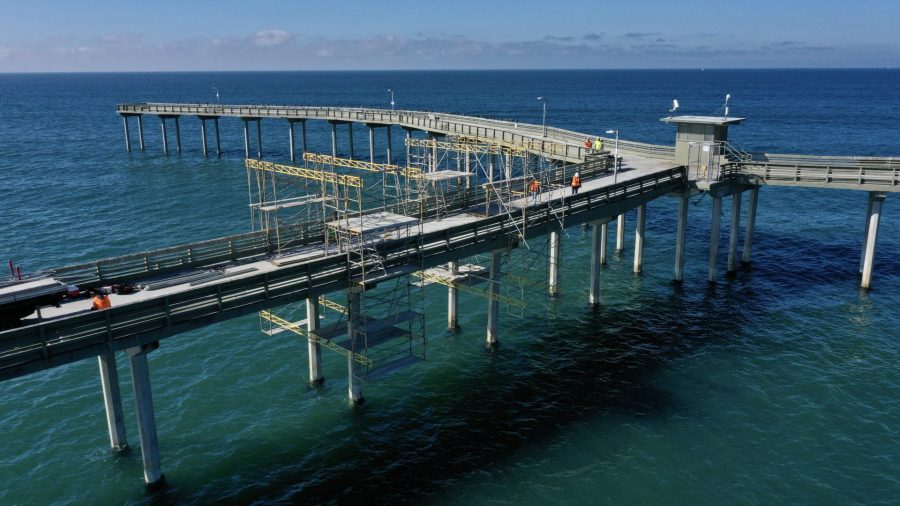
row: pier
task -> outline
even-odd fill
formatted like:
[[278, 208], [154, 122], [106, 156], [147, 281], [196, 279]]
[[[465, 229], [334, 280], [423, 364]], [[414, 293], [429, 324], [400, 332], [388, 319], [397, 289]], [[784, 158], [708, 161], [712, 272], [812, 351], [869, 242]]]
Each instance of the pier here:
[[[204, 325], [255, 313], [268, 333], [288, 332], [306, 339], [310, 384], [322, 383], [323, 348], [347, 361], [348, 400], [362, 403], [364, 381], [424, 358], [427, 338], [411, 287], [434, 283], [447, 287], [447, 327], [454, 330], [459, 292], [486, 300], [485, 344], [493, 347], [502, 341], [499, 306], [523, 303], [503, 291], [514, 278], [507, 256], [513, 249], [539, 249], [528, 241], [547, 236], [547, 251], [535, 251], [548, 275], [538, 280], [544, 293], [558, 294], [562, 230], [578, 225], [592, 226], [590, 277], [585, 304], [599, 304], [602, 267], [607, 258], [607, 225], [616, 223], [616, 251], [624, 251], [624, 213], [637, 211], [633, 272], [642, 273], [647, 204], [659, 198], [679, 198], [672, 279], [676, 284], [684, 280], [685, 231], [689, 227], [688, 197], [705, 192], [712, 198], [708, 283], [719, 283], [719, 228], [723, 199], [731, 197], [732, 221], [728, 243], [726, 275], [749, 263], [760, 189], [765, 186], [790, 186], [865, 191], [870, 195], [859, 267], [861, 288], [872, 286], [878, 229], [887, 194], [898, 190], [900, 159], [863, 157], [819, 157], [745, 152], [728, 141], [728, 128], [743, 122], [742, 118], [680, 116], [661, 119], [676, 129], [674, 147], [618, 140], [617, 150], [585, 148], [584, 139], [594, 135], [532, 125], [441, 113], [352, 108], [179, 104], [120, 104], [127, 151], [132, 149], [130, 119], [137, 121], [139, 148], [144, 150], [143, 119], [148, 115], [160, 118], [163, 153], [170, 155], [167, 122], [174, 124], [176, 152], [183, 156], [180, 119], [198, 118], [203, 156], [209, 156], [206, 123], [212, 120], [217, 155], [221, 155], [219, 120], [227, 116], [242, 121], [253, 231], [241, 234], [54, 269], [41, 278], [86, 289], [125, 284], [142, 287], [132, 293], [114, 293], [112, 309], [91, 312], [89, 299], [62, 299], [59, 308], [47, 303], [47, 291], [12, 281], [0, 287], [0, 304], [16, 310], [17, 327], [0, 331], [0, 381], [97, 357], [111, 448], [128, 446], [114, 361], [121, 350], [130, 362], [146, 484], [164, 481], [154, 416], [148, 358], [164, 339]], [[283, 121], [291, 152], [283, 164], [265, 159], [261, 121]], [[307, 151], [307, 121], [325, 121], [331, 125], [331, 153]], [[368, 160], [355, 158], [352, 125], [361, 124], [368, 132]], [[389, 135], [393, 127], [406, 131], [405, 152], [398, 164]], [[339, 125], [348, 134], [349, 158], [338, 157]], [[384, 164], [376, 160], [376, 136], [382, 129], [386, 134]], [[744, 193], [748, 193], [743, 241], [738, 234]], [[576, 172], [583, 183], [576, 194], [569, 186]], [[296, 153], [295, 123], [301, 124], [300, 154]]]

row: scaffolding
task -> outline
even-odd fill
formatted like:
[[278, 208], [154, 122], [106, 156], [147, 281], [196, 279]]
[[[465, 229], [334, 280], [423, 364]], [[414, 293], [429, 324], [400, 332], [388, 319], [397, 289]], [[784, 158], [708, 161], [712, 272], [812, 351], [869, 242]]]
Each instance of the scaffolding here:
[[[310, 323], [300, 318], [306, 311], [306, 304], [294, 304], [259, 312], [261, 330], [269, 334], [283, 329], [305, 337], [327, 349], [338, 352], [359, 366], [351, 369], [354, 379], [365, 380], [371, 371], [381, 371], [425, 357], [426, 345], [420, 288], [409, 282], [409, 273], [386, 269], [378, 245], [385, 240], [399, 238], [415, 242], [421, 239], [422, 217], [403, 214], [420, 191], [424, 180], [419, 170], [386, 164], [377, 164], [305, 152], [303, 168], [250, 159], [246, 161], [252, 226], [277, 232], [287, 222], [313, 224], [323, 234], [326, 255], [346, 255], [348, 270], [347, 304], [340, 304], [323, 297], [317, 297], [324, 323], [311, 330], [303, 327]], [[286, 258], [295, 254], [295, 250], [279, 241], [279, 254]]]

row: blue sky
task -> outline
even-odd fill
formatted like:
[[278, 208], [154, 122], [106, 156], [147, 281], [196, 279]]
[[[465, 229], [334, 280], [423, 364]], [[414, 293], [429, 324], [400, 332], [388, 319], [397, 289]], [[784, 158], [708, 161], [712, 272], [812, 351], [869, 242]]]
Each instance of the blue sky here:
[[49, 71], [404, 69], [609, 68], [900, 67], [900, 0], [778, 0], [733, 1], [581, 0], [453, 1], [265, 0], [195, 0], [138, 2], [101, 0], [87, 2], [2, 0], [0, 7], [0, 72]]

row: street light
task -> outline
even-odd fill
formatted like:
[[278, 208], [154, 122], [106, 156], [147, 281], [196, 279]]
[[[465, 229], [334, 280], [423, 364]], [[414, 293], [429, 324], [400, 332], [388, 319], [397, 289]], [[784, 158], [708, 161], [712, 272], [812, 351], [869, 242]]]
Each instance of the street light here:
[[215, 93], [215, 95], [217, 103], [218, 105], [220, 102], [220, 97], [218, 88], [214, 86], [212, 88]]
[[615, 134], [614, 162], [614, 185], [617, 181], [617, 172], [619, 167], [618, 146], [619, 132], [616, 128], [615, 130], [607, 130], [606, 133], [609, 134]]
[[546, 115], [547, 111], [547, 103], [546, 98], [541, 96], [536, 98], [543, 103], [543, 107], [542, 124], [543, 137], [547, 137]]
[[394, 111], [394, 104], [395, 106], [394, 98], [394, 94], [391, 88], [387, 90], [390, 94], [391, 100], [390, 99], [391, 110]]

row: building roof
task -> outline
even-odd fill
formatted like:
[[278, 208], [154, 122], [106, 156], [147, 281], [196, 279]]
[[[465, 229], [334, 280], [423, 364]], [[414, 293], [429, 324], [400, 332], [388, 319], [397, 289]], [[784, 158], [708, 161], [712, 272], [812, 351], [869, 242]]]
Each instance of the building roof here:
[[709, 116], [682, 115], [680, 116], [661, 118], [660, 121], [668, 123], [689, 124], [702, 124], [723, 125], [738, 124], [744, 121], [747, 118], [733, 117]]

